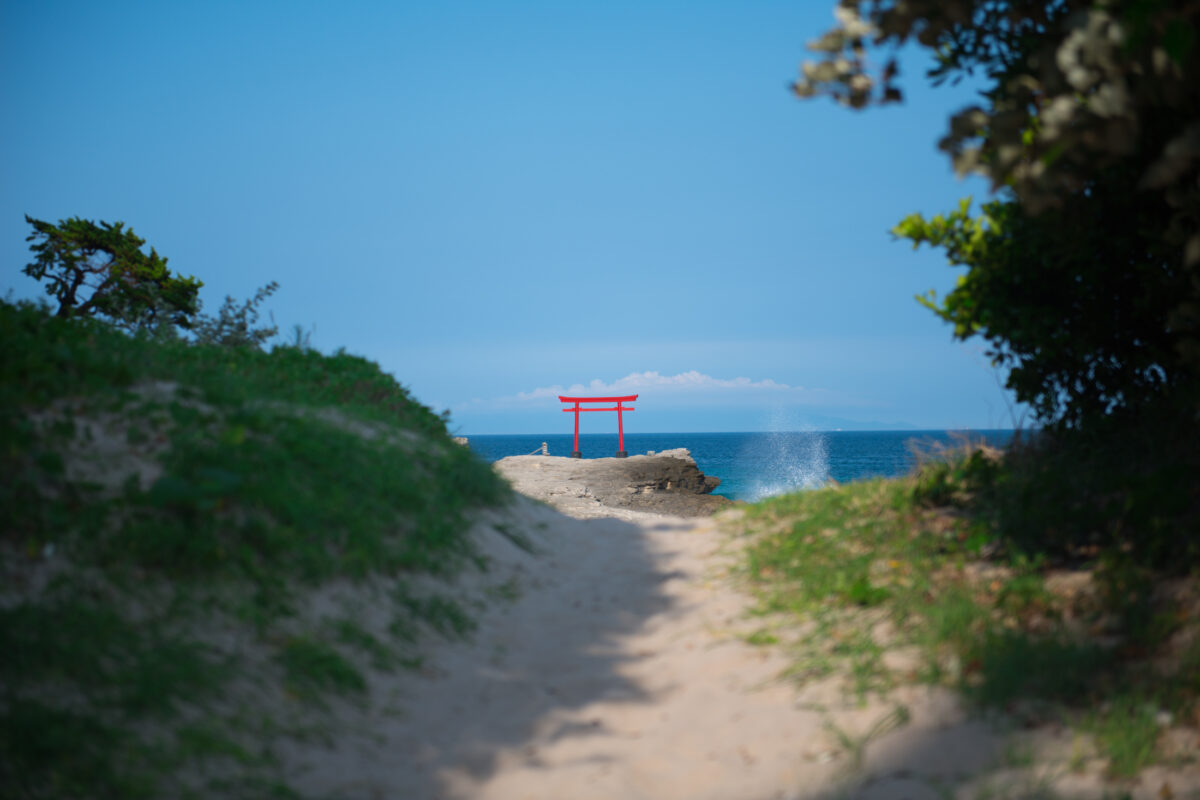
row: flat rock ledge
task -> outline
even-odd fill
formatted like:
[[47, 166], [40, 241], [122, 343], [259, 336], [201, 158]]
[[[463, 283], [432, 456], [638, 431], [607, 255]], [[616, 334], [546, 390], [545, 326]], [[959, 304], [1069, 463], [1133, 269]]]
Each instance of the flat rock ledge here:
[[680, 448], [649, 455], [636, 455], [624, 458], [577, 459], [551, 456], [511, 456], [495, 462], [494, 467], [518, 492], [551, 505], [564, 513], [581, 518], [612, 515], [609, 510], [614, 509], [689, 517], [709, 516], [734, 504], [728, 498], [711, 494], [721, 481], [700, 471], [687, 449]]

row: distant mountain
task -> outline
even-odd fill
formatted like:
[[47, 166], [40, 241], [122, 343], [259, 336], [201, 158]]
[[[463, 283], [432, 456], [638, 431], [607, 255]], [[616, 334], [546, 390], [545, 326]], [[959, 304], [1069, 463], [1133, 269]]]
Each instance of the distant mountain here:
[[853, 420], [845, 418], [814, 415], [807, 417], [807, 423], [813, 428], [826, 431], [839, 430], [868, 430], [872, 431], [895, 430], [922, 430], [922, 427], [901, 421], [865, 421]]

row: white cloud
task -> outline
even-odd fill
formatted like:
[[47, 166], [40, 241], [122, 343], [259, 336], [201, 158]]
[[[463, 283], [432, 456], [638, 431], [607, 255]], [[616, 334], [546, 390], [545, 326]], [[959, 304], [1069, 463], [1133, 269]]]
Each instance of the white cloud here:
[[663, 375], [657, 371], [635, 372], [610, 382], [595, 379], [586, 384], [578, 383], [567, 386], [560, 385], [546, 386], [481, 403], [477, 400], [468, 405], [478, 408], [481, 404], [497, 408], [533, 407], [557, 404], [559, 395], [574, 396], [607, 396], [645, 393], [672, 403], [727, 403], [733, 405], [764, 402], [791, 404], [822, 404], [835, 399], [832, 393], [826, 390], [794, 386], [768, 378], [756, 380], [747, 377], [719, 378], [692, 370], [674, 375]]
[[560, 385], [537, 388], [529, 392], [518, 393], [517, 397], [523, 400], [533, 400], [547, 397], [557, 399], [557, 395], [602, 394], [624, 394], [653, 389], [658, 391], [677, 392], [687, 392], [721, 390], [792, 390], [791, 386], [768, 379], [757, 381], [744, 377], [729, 379], [719, 379], [693, 370], [672, 376], [665, 376], [656, 371], [633, 373], [610, 383], [595, 379], [586, 385], [577, 383], [565, 388]]

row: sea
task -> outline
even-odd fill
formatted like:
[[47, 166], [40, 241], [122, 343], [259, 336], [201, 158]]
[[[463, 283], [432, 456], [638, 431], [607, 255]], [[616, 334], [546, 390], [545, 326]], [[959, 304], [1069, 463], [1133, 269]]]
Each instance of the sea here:
[[[624, 436], [626, 451], [630, 456], [686, 447], [703, 473], [722, 479], [715, 493], [736, 500], [753, 501], [788, 492], [820, 488], [832, 482], [845, 483], [877, 477], [899, 477], [913, 469], [919, 458], [935, 457], [939, 451], [967, 440], [1004, 448], [1013, 438], [1012, 430], [979, 430], [965, 431], [908, 430], [902, 431], [813, 431], [725, 433], [629, 433]], [[468, 447], [488, 462], [515, 455], [540, 454], [543, 441], [551, 456], [569, 456], [573, 448], [573, 434], [468, 435]], [[618, 436], [614, 434], [580, 434], [580, 449], [583, 458], [613, 457], [618, 449]]]

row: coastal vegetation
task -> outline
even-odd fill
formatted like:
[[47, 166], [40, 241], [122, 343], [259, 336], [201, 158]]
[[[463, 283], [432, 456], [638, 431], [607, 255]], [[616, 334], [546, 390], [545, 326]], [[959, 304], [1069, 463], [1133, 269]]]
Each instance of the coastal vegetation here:
[[1178, 543], [1173, 552], [1189, 551], [1192, 561], [1160, 560], [1165, 551], [1141, 549], [1153, 519], [1099, 508], [1086, 521], [1101, 523], [1095, 539], [1080, 540], [1074, 526], [1060, 527], [1075, 511], [1050, 502], [1058, 497], [1079, 498], [1078, 473], [1050, 474], [1036, 442], [1002, 453], [973, 444], [929, 460], [907, 478], [874, 480], [777, 497], [749, 506], [731, 527], [747, 541], [741, 575], [756, 596], [760, 626], [750, 642], [782, 646], [791, 654], [790, 676], [800, 683], [840, 676], [846, 692], [862, 701], [906, 684], [930, 684], [959, 690], [981, 711], [998, 712], [1022, 726], [1064, 725], [1081, 735], [1076, 769], [1099, 757], [1113, 778], [1127, 778], [1151, 764], [1195, 757], [1185, 750], [1200, 743], [1200, 595], [1192, 542]]
[[[1041, 424], [1064, 431], [1100, 431], [1138, 424], [1139, 417], [1170, 415], [1193, 432], [1200, 371], [1200, 136], [1200, 51], [1195, 34], [1199, 13], [1193, 4], [1139, 0], [880, 1], [842, 0], [837, 5], [838, 26], [810, 45], [820, 58], [806, 65], [793, 90], [801, 97], [830, 96], [855, 109], [902, 100], [897, 50], [912, 43], [928, 51], [931, 63], [926, 77], [935, 85], [969, 79], [979, 86], [979, 102], [954, 113], [940, 146], [960, 173], [986, 176], [997, 196], [972, 218], [968, 199], [949, 215], [906, 217], [892, 232], [899, 238], [943, 249], [952, 265], [965, 268], [956, 288], [940, 301], [933, 293], [919, 299], [952, 325], [956, 339], [983, 338], [1019, 401], [1030, 404]], [[883, 55], [883, 66], [876, 71], [871, 55]]]
[[1200, 728], [1200, 539], [1200, 456], [1196, 447], [1200, 406], [1200, 127], [1200, 55], [1195, 4], [1128, 0], [839, 2], [837, 6], [838, 25], [810, 46], [818, 55], [792, 87], [800, 98], [826, 96], [855, 109], [901, 101], [898, 49], [915, 44], [933, 57], [927, 76], [934, 84], [969, 79], [980, 85], [979, 102], [955, 114], [940, 145], [960, 172], [987, 176], [997, 196], [973, 217], [969, 198], [948, 215], [907, 217], [893, 229], [894, 237], [942, 249], [963, 275], [947, 297], [919, 296], [963, 340], [980, 337], [1019, 401], [1031, 407], [1039, 429], [1002, 454], [973, 446], [925, 464], [914, 475], [774, 498], [749, 508], [739, 529], [750, 538], [744, 569], [768, 624], [753, 638], [794, 647], [796, 676], [813, 677], [844, 669], [859, 696], [908, 681], [955, 686], [980, 703], [1034, 722], [1054, 719], [1091, 733], [1112, 774], [1125, 777], [1167, 754], [1162, 734], [1174, 725]]
[[[337, 702], [366, 702], [373, 672], [420, 667], [423, 629], [454, 635], [470, 630], [472, 609], [435, 579], [485, 565], [466, 535], [473, 508], [503, 504], [511, 491], [491, 470], [448, 436], [444, 422], [375, 364], [344, 352], [324, 355], [299, 344], [262, 348], [253, 302], [227, 305], [205, 328], [196, 303], [169, 302], [172, 326], [155, 325], [162, 272], [156, 272], [110, 303], [75, 300], [53, 309], [28, 302], [0, 302], [0, 451], [2, 527], [0, 556], [0, 784], [11, 797], [292, 796], [296, 787], [275, 768], [274, 753], [288, 738], [313, 734], [302, 721]], [[116, 236], [121, 226], [93, 226]], [[115, 275], [121, 258], [106, 260]]]
[[198, 293], [203, 284], [193, 277], [174, 276], [167, 267], [167, 259], [152, 248], [148, 254], [142, 250], [146, 242], [123, 223], [96, 222], [76, 217], [53, 224], [25, 215], [34, 232], [27, 237], [34, 258], [23, 270], [26, 275], [43, 282], [46, 294], [58, 302], [55, 315], [62, 318], [95, 317], [132, 331], [147, 329], [178, 327], [190, 330], [200, 306]]

